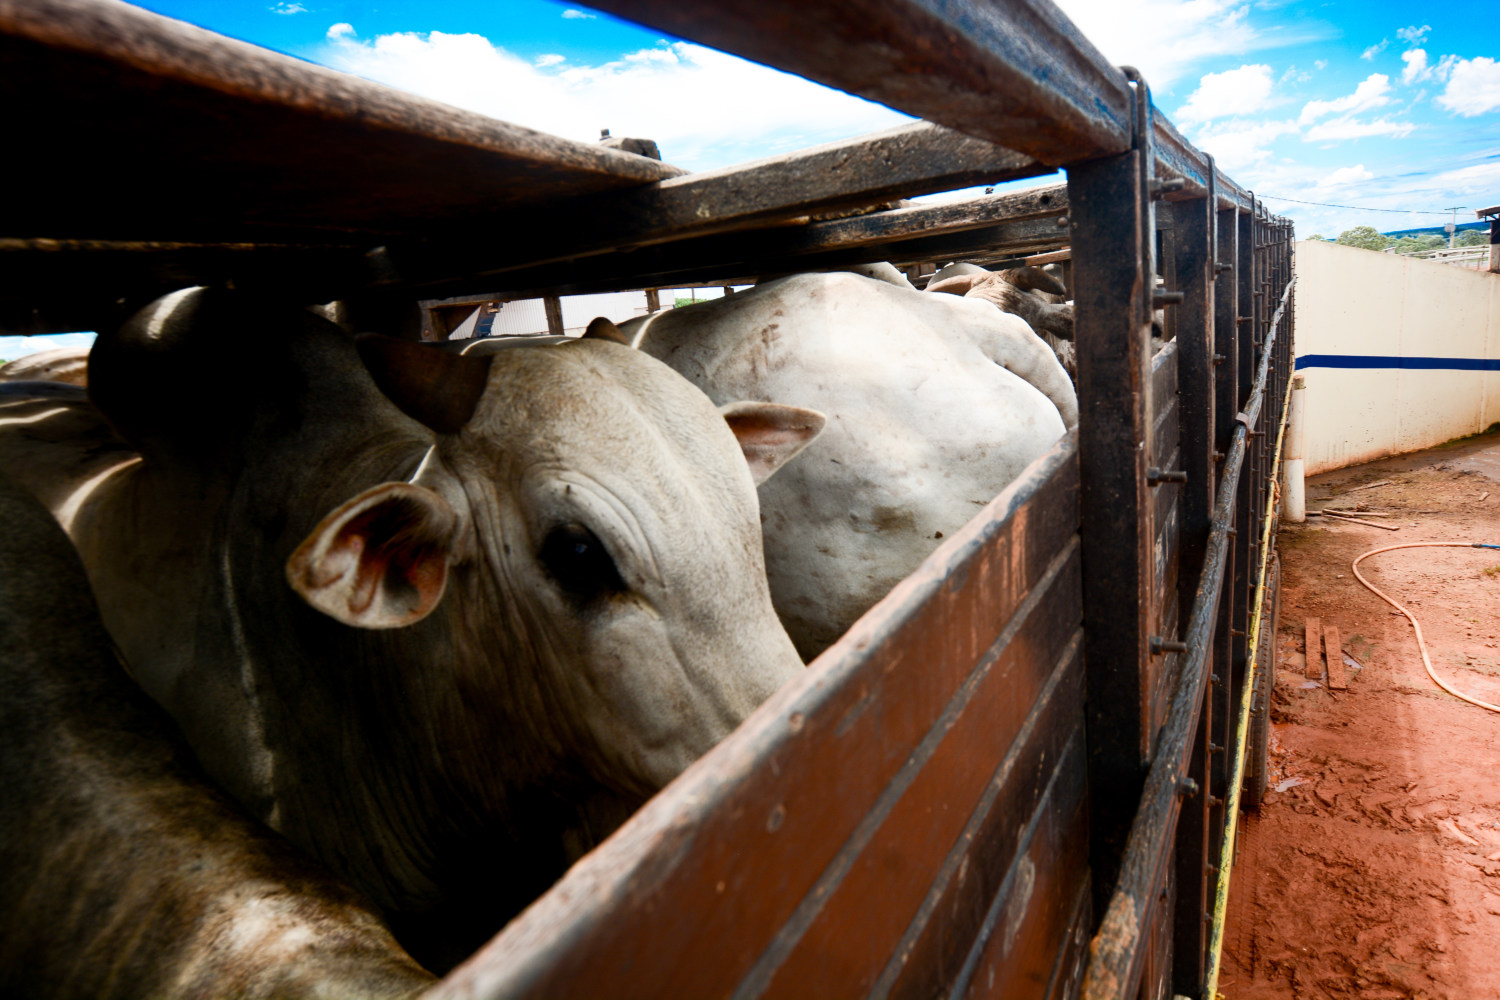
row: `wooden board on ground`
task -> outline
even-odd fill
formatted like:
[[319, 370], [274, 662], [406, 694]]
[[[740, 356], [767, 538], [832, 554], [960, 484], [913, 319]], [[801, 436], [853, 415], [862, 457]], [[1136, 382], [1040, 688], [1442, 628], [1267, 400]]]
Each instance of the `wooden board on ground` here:
[[1322, 633], [1320, 619], [1312, 616], [1306, 620], [1305, 632], [1306, 638], [1306, 645], [1305, 676], [1312, 679], [1322, 679]]
[[1328, 625], [1324, 630], [1327, 655], [1328, 685], [1330, 689], [1343, 690], [1347, 688], [1339, 628], [1334, 625]]

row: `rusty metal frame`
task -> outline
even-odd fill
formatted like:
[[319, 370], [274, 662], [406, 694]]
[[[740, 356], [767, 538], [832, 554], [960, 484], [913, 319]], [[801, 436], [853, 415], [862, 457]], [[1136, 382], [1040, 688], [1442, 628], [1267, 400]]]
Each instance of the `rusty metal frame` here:
[[[694, 176], [465, 116], [358, 82], [341, 91], [326, 73], [194, 31], [165, 30], [154, 15], [127, 15], [132, 31], [158, 48], [158, 80], [261, 115], [324, 115], [355, 135], [375, 122], [387, 149], [455, 151], [473, 171], [556, 172], [556, 199], [529, 214], [507, 202], [506, 220], [553, 225], [532, 247], [489, 251], [449, 238], [464, 205], [434, 203], [449, 222], [430, 226], [406, 216], [286, 218], [261, 230], [239, 218], [203, 216], [182, 232], [0, 232], [0, 256], [13, 264], [0, 304], [37, 296], [48, 280], [62, 290], [70, 268], [123, 273], [132, 283], [231, 278], [253, 284], [296, 275], [299, 290], [365, 291], [364, 311], [473, 284], [546, 295], [687, 274], [737, 276], [748, 266], [797, 268], [904, 255], [1026, 250], [1072, 240], [1077, 303], [1081, 423], [1078, 440], [1082, 535], [1093, 905], [1099, 925], [1083, 989], [1086, 996], [1134, 997], [1149, 966], [1153, 988], [1201, 997], [1215, 960], [1204, 926], [1207, 887], [1228, 841], [1238, 754], [1230, 730], [1252, 668], [1248, 640], [1274, 509], [1271, 442], [1291, 369], [1291, 231], [1155, 112], [1144, 79], [1110, 65], [1047, 0], [1016, 0], [1000, 6], [969, 0], [773, 0], [740, 6], [674, 0], [598, 0], [596, 6], [868, 97], [932, 121], [744, 167]], [[104, 21], [61, 16], [104, 9], [90, 0], [41, 0], [28, 6], [0, 1], [0, 54], [50, 46], [85, 63], [141, 71], [139, 52], [96, 30]], [[1037, 175], [1060, 166], [1067, 170], [1067, 198], [1028, 211], [1022, 199], [826, 222], [798, 218], [810, 212], [982, 181]], [[1149, 321], [1156, 306], [1175, 308], [1182, 469], [1155, 467]], [[1160, 491], [1181, 486], [1178, 590], [1161, 594], [1151, 573]], [[1173, 203], [1173, 231], [1162, 269], [1179, 286], [1155, 295], [1156, 206]], [[1164, 674], [1172, 680], [1164, 727], [1151, 715], [1147, 688]], [[596, 224], [572, 233], [547, 214], [560, 211]], [[1184, 626], [1179, 637], [1162, 628], [1172, 616]], [[965, 968], [980, 960], [984, 930]], [[89, 308], [113, 303], [111, 289]]]

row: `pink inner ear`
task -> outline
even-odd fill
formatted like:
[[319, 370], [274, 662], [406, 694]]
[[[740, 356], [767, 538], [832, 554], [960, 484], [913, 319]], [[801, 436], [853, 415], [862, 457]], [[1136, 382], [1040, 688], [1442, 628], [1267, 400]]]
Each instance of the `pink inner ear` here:
[[441, 598], [446, 579], [447, 561], [442, 545], [422, 537], [428, 526], [422, 508], [400, 500], [392, 499], [369, 507], [343, 524], [318, 565], [313, 586], [327, 586], [342, 578], [348, 579], [344, 602], [350, 615], [361, 616], [370, 612], [376, 601], [384, 597], [384, 614], [417, 620]]
[[816, 436], [824, 425], [823, 415], [809, 410], [771, 404], [735, 404], [723, 412], [724, 418], [738, 441], [756, 482], [761, 483]]

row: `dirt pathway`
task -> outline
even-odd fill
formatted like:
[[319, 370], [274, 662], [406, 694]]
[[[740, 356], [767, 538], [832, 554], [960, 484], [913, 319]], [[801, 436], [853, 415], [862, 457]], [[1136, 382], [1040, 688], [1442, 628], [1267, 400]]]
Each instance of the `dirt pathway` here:
[[[1322, 517], [1284, 527], [1279, 540], [1284, 572], [1278, 677], [1273, 702], [1272, 790], [1258, 814], [1246, 817], [1236, 864], [1220, 990], [1228, 1000], [1271, 998], [1354, 998], [1374, 1000], [1500, 997], [1500, 715], [1464, 703], [1438, 690], [1426, 675], [1409, 622], [1355, 581], [1349, 562], [1371, 548], [1417, 541], [1500, 542], [1500, 434], [1332, 473], [1309, 481], [1309, 509], [1361, 507], [1393, 516], [1370, 518], [1400, 528], [1390, 532]], [[1400, 551], [1374, 556], [1360, 566], [1370, 581], [1409, 607], [1422, 623], [1435, 668], [1449, 683], [1485, 701], [1500, 703], [1500, 550], [1456, 548]], [[1348, 660], [1348, 691], [1337, 692], [1304, 677], [1303, 622], [1309, 615], [1340, 627]], [[1391, 484], [1348, 493], [1352, 487], [1383, 480]]]

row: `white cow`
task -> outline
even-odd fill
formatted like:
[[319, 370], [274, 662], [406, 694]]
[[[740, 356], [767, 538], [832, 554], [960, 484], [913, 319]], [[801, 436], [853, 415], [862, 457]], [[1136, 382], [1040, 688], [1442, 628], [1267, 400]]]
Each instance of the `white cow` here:
[[993, 272], [973, 263], [963, 262], [947, 265], [936, 272], [926, 287], [926, 291], [959, 295], [988, 301], [1003, 312], [1019, 316], [1051, 347], [1070, 376], [1076, 377], [1076, 351], [1074, 343], [1074, 314], [1066, 288], [1060, 280], [1037, 267], [1029, 266]]
[[989, 302], [916, 292], [852, 273], [789, 276], [729, 297], [624, 323], [621, 333], [641, 350], [668, 363], [719, 403], [747, 397], [819, 410], [829, 416], [826, 432], [801, 457], [759, 489], [772, 600], [800, 651], [809, 658], [826, 647], [950, 534], [967, 522], [1027, 465], [1077, 421], [1075, 390], [1051, 350], [1017, 317], [1001, 314]]
[[643, 801], [721, 739], [803, 665], [772, 609], [762, 561], [755, 486], [818, 433], [819, 414], [746, 402], [720, 410], [669, 368], [638, 352], [594, 339], [466, 357], [377, 337], [356, 343], [328, 321], [226, 292], [194, 289], [162, 298], [93, 348], [89, 391], [98, 408], [53, 398], [0, 407], [0, 465], [16, 471], [67, 527], [86, 564], [107, 624], [146, 691], [171, 712], [210, 773], [257, 815], [366, 891], [389, 917], [403, 945], [436, 970], [465, 956]]

